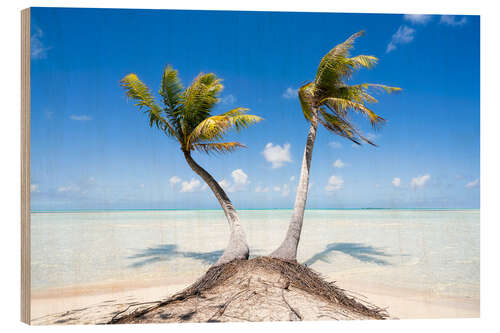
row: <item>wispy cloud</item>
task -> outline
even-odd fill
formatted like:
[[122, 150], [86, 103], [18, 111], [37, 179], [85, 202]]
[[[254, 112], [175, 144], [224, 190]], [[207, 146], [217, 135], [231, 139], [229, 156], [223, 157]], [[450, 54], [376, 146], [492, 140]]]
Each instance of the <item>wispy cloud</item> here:
[[44, 112], [45, 115], [47, 119], [51, 119], [54, 113], [53, 111], [48, 111], [48, 110]]
[[234, 104], [237, 100], [236, 97], [230, 94], [221, 98], [220, 102], [223, 104], [230, 105]]
[[426, 175], [419, 176], [412, 178], [411, 183], [411, 187], [415, 188], [419, 188], [424, 186], [429, 180], [430, 179], [430, 175], [428, 174], [424, 174]]
[[272, 168], [278, 168], [282, 167], [286, 163], [291, 162], [290, 151], [290, 144], [286, 143], [282, 146], [278, 145], [274, 145], [270, 141], [265, 147], [262, 153], [267, 161], [271, 163]]
[[375, 140], [376, 138], [380, 138], [380, 134], [371, 133], [367, 133], [369, 134], [366, 134], [366, 138], [371, 141]]
[[177, 184], [181, 182], [181, 178], [177, 177], [178, 176], [174, 176], [169, 179], [169, 184], [170, 182], [171, 186], [175, 186]]
[[451, 26], [461, 26], [467, 23], [467, 18], [463, 16], [459, 18], [459, 17], [451, 15], [442, 15], [440, 19], [440, 23], [443, 24]]
[[331, 148], [338, 149], [342, 148], [342, 144], [338, 142], [331, 142], [328, 144]]
[[388, 53], [396, 49], [398, 45], [410, 43], [414, 38], [416, 30], [405, 25], [399, 27], [397, 31], [393, 35], [391, 41], [387, 46], [386, 52]]
[[346, 166], [346, 165], [341, 159], [337, 159], [333, 164], [334, 167], [337, 168], [342, 168]]
[[87, 115], [72, 115], [71, 114], [70, 119], [77, 121], [88, 121], [92, 120], [92, 117], [91, 117]]
[[401, 184], [401, 179], [397, 177], [395, 177], [394, 179], [393, 177], [392, 184], [395, 187], [399, 187]]
[[47, 57], [47, 51], [51, 49], [51, 47], [49, 47], [45, 46], [42, 40], [43, 35], [43, 31], [39, 28], [36, 28], [36, 32], [31, 36], [31, 43], [30, 47], [31, 51], [31, 58], [34, 59], [43, 59]]
[[67, 186], [61, 186], [57, 188], [57, 192], [63, 193], [66, 192], [80, 192], [80, 187], [73, 185], [69, 185]]
[[432, 16], [431, 15], [415, 14], [407, 14], [403, 16], [405, 20], [410, 22], [414, 24], [418, 24], [423, 25], [427, 24], [432, 18]]
[[480, 186], [480, 181], [478, 177], [477, 179], [473, 180], [474, 181], [469, 182], [464, 186], [467, 188], [475, 188]]
[[275, 192], [279, 192], [281, 196], [285, 197], [289, 195], [290, 191], [290, 188], [288, 184], [284, 184], [280, 186], [274, 186], [273, 189]]
[[266, 187], [259, 185], [255, 188], [255, 192], [260, 193], [265, 193], [269, 192], [269, 187]]
[[290, 99], [294, 98], [298, 96], [298, 89], [290, 87], [288, 87], [282, 95], [282, 97], [286, 99]]
[[329, 192], [334, 191], [336, 191], [342, 189], [344, 185], [344, 181], [342, 177], [341, 176], [337, 176], [333, 175], [329, 178], [327, 185], [325, 186], [325, 190]]

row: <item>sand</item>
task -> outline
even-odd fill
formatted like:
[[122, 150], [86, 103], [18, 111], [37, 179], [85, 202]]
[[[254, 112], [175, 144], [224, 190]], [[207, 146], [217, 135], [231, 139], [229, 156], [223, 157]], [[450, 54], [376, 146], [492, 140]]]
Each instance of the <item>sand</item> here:
[[457, 297], [432, 294], [425, 292], [401, 288], [397, 288], [360, 281], [333, 279], [336, 280], [338, 285], [343, 288], [350, 291], [359, 297], [363, 297], [369, 302], [386, 309], [391, 316], [400, 319], [424, 319], [447, 318], [479, 318], [480, 314], [480, 303], [479, 299], [464, 297]]
[[[32, 300], [32, 324], [36, 325], [53, 324], [96, 324], [108, 322], [116, 313], [126, 310], [130, 306], [136, 307], [136, 303], [151, 302], [163, 300], [190, 285], [193, 281], [172, 283], [172, 281], [139, 282], [135, 281], [90, 286], [67, 289], [49, 290], [42, 292], [34, 292]], [[403, 319], [438, 318], [479, 318], [479, 299], [438, 295], [415, 290], [391, 287], [381, 284], [368, 283], [362, 280], [353, 280], [352, 277], [339, 279], [334, 276], [327, 276], [328, 280], [335, 281], [338, 286], [349, 291], [356, 296], [378, 306], [386, 309], [392, 318]], [[142, 305], [149, 306], [154, 303]]]

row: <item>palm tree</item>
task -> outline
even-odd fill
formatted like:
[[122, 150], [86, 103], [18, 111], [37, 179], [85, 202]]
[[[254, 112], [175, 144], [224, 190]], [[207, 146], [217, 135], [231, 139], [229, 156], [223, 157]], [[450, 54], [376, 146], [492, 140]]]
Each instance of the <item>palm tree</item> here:
[[361, 68], [371, 68], [376, 64], [378, 59], [373, 56], [361, 55], [350, 58], [349, 53], [356, 38], [365, 33], [361, 31], [352, 35], [344, 42], [336, 46], [322, 58], [314, 81], [305, 84], [298, 91], [298, 96], [304, 116], [310, 125], [304, 152], [300, 178], [293, 212], [287, 233], [283, 243], [269, 256], [289, 260], [296, 260], [297, 248], [299, 243], [307, 197], [311, 159], [318, 126], [320, 124], [333, 133], [359, 144], [363, 141], [371, 145], [375, 145], [358, 130], [349, 120], [349, 112], [359, 113], [368, 118], [372, 126], [376, 127], [385, 121], [366, 106], [370, 103], [374, 103], [378, 101], [367, 92], [371, 89], [379, 89], [389, 93], [401, 90], [400, 88], [385, 86], [386, 85], [364, 83], [355, 85], [347, 85], [346, 80], [350, 78], [355, 71]]
[[159, 93], [163, 100], [164, 107], [160, 107], [156, 102], [151, 90], [134, 74], [129, 74], [121, 80], [121, 85], [125, 88], [127, 97], [134, 99], [137, 107], [148, 115], [150, 127], [155, 127], [178, 142], [186, 160], [191, 169], [203, 179], [214, 194], [222, 208], [228, 221], [230, 229], [229, 243], [216, 265], [222, 264], [235, 259], [248, 259], [249, 250], [244, 231], [240, 223], [238, 215], [232, 203], [225, 192], [215, 179], [204, 169], [194, 161], [191, 155], [191, 151], [200, 151], [206, 153], [228, 153], [245, 146], [238, 142], [224, 142], [224, 137], [231, 128], [239, 131], [263, 119], [257, 116], [247, 114], [248, 109], [239, 107], [218, 115], [211, 115], [211, 111], [218, 101], [218, 97], [223, 88], [221, 81], [212, 73], [205, 74], [201, 73], [196, 77], [190, 86], [184, 89], [178, 76], [178, 72], [170, 66], [165, 66]]

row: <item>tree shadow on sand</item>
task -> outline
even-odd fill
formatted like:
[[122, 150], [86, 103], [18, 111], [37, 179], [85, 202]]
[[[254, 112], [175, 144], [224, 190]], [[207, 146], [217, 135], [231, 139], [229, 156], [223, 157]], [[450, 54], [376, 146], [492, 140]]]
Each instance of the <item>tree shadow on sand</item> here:
[[[127, 257], [127, 259], [138, 260], [129, 266], [133, 268], [138, 268], [146, 265], [178, 258], [189, 258], [200, 261], [204, 264], [212, 265], [216, 263], [219, 258], [223, 253], [224, 249], [208, 252], [179, 251], [177, 244], [164, 244], [154, 247], [146, 248], [131, 256]], [[262, 252], [260, 249], [253, 249], [250, 258], [257, 256]]]
[[136, 268], [144, 266], [148, 264], [179, 258], [190, 258], [201, 261], [202, 263], [211, 265], [217, 262], [217, 261], [222, 254], [224, 250], [219, 250], [208, 252], [201, 252], [179, 251], [177, 245], [173, 244], [166, 244], [155, 247], [147, 248], [134, 255], [127, 257], [129, 259], [140, 259], [129, 266]]
[[374, 263], [380, 265], [391, 265], [391, 263], [384, 259], [379, 257], [390, 257], [390, 255], [372, 246], [366, 244], [360, 243], [331, 243], [326, 246], [326, 249], [312, 256], [311, 258], [304, 262], [304, 265], [309, 266], [319, 261], [330, 263], [328, 256], [333, 252], [340, 252], [348, 255], [363, 262]]

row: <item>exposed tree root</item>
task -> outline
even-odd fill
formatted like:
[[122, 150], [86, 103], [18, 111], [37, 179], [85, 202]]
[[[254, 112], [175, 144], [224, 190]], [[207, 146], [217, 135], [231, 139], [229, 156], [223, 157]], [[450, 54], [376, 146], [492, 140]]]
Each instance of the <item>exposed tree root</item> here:
[[248, 260], [235, 260], [228, 263], [210, 268], [202, 277], [189, 287], [166, 300], [145, 308], [141, 307], [129, 311], [131, 307], [113, 317], [108, 323], [187, 322], [252, 321], [345, 319], [385, 319], [390, 318], [386, 311], [363, 300], [357, 299], [348, 292], [338, 287], [333, 283], [325, 281], [320, 275], [309, 268], [296, 262], [267, 257], [258, 257]]

